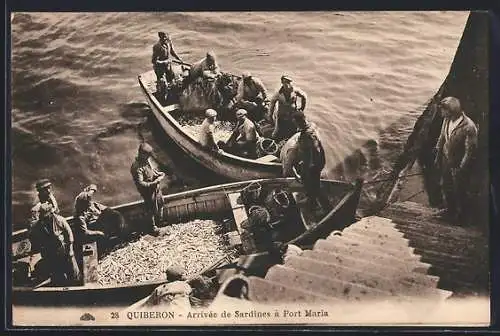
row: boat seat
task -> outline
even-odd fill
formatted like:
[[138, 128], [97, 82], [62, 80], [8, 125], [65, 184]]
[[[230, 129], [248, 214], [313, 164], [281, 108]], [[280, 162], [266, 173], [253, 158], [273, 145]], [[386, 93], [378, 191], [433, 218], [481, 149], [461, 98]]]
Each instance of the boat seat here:
[[231, 205], [235, 222], [237, 229], [240, 234], [242, 233], [241, 225], [243, 221], [244, 221], [249, 218], [248, 217], [245, 206], [244, 204], [238, 202], [241, 198], [241, 194], [238, 190], [238, 192], [231, 193], [227, 195], [228, 198]]
[[256, 160], [256, 161], [261, 162], [275, 162], [279, 161], [279, 158], [274, 155], [270, 154], [269, 154], [267, 155], [266, 155], [257, 159]]

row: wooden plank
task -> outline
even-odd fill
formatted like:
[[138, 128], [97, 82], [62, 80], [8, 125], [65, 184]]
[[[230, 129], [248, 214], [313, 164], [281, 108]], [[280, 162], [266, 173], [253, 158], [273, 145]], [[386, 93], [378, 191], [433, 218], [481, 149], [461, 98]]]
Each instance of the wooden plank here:
[[268, 154], [270, 155], [266, 155], [257, 159], [256, 160], [256, 161], [261, 162], [275, 162], [279, 160], [278, 157], [277, 157], [274, 155]]
[[241, 223], [247, 219], [248, 218], [245, 207], [243, 206], [239, 206], [241, 207], [235, 208], [233, 210], [233, 214], [238, 231], [241, 235], [242, 232]]
[[227, 196], [231, 205], [232, 208], [239, 207], [243, 205], [239, 203], [238, 204], [238, 199], [240, 199], [241, 194], [240, 192], [237, 192], [233, 193], [227, 194]]

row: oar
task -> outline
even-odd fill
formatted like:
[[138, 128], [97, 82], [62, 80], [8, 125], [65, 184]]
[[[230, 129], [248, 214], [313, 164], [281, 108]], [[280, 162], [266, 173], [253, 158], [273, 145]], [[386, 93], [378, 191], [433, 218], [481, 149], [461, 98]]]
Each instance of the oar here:
[[49, 278], [45, 280], [33, 287], [33, 289], [36, 289], [46, 285], [50, 283], [51, 282], [51, 278], [49, 276]]

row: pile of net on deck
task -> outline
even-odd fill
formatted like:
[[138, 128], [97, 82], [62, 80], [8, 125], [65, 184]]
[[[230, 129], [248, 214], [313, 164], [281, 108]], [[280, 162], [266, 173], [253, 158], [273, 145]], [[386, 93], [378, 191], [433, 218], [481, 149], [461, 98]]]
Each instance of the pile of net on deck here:
[[187, 111], [197, 111], [204, 112], [206, 109], [210, 108], [218, 110], [227, 105], [232, 98], [236, 95], [238, 84], [238, 78], [228, 73], [224, 73], [216, 79], [208, 79], [198, 78], [191, 83], [180, 92], [179, 97], [179, 104], [182, 110]]
[[190, 222], [170, 225], [161, 229], [160, 236], [156, 237], [148, 235], [142, 237], [137, 241], [128, 243], [124, 246], [113, 251], [99, 262], [98, 268], [99, 284], [104, 285], [129, 284], [145, 281], [166, 279], [165, 270], [170, 267], [175, 266], [180, 267], [186, 271], [185, 276], [196, 275], [205, 268], [210, 266], [225, 256], [234, 252], [228, 249], [216, 232], [219, 227], [217, 222], [210, 220], [195, 220]]

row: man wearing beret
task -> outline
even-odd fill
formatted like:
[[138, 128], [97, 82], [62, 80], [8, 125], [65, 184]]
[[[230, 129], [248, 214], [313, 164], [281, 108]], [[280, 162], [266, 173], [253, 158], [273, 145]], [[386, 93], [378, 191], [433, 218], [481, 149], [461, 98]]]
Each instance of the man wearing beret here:
[[157, 225], [162, 219], [163, 205], [164, 205], [162, 192], [160, 186], [160, 181], [164, 179], [165, 173], [159, 171], [150, 164], [149, 160], [154, 149], [147, 143], [141, 143], [138, 150], [138, 154], [134, 162], [131, 167], [131, 173], [135, 184], [144, 201], [145, 210], [150, 221], [148, 224], [149, 228], [145, 229], [145, 231], [155, 236], [159, 235], [160, 231]]
[[[79, 242], [81, 242], [108, 237], [113, 233], [118, 234], [119, 235], [124, 224], [124, 220], [121, 213], [105, 205], [94, 200], [93, 197], [98, 187], [94, 184], [89, 184], [75, 199], [75, 217], [77, 220], [77, 224], [75, 227], [75, 234]], [[89, 226], [96, 229], [98, 230], [89, 229]]]
[[205, 113], [206, 117], [201, 126], [200, 132], [199, 141], [204, 147], [216, 151], [220, 150], [215, 140], [214, 136], [214, 132], [215, 126], [214, 124], [217, 116], [217, 112], [212, 109], [207, 109]]
[[31, 216], [29, 222], [30, 226], [34, 225], [39, 219], [39, 215], [40, 207], [42, 203], [47, 203], [52, 204], [53, 212], [57, 214], [59, 213], [59, 209], [57, 201], [52, 192], [51, 186], [52, 185], [49, 179], [44, 178], [36, 182], [36, 188], [38, 196], [39, 201], [31, 210]]
[[164, 32], [158, 32], [159, 41], [153, 46], [152, 60], [153, 68], [157, 77], [158, 84], [163, 76], [166, 75], [166, 80], [171, 81], [174, 77], [171, 65], [171, 59], [170, 55], [174, 56], [179, 62], [183, 62], [177, 54], [174, 49], [173, 44], [168, 34]]
[[476, 125], [464, 112], [458, 99], [454, 97], [446, 97], [440, 103], [441, 112], [444, 119], [442, 125], [441, 132], [436, 145], [436, 155], [435, 162], [436, 166], [441, 168], [441, 180], [442, 188], [446, 205], [446, 209], [442, 210], [439, 215], [453, 220], [462, 224], [467, 224], [466, 210], [469, 205], [468, 182], [470, 175], [471, 163], [477, 147], [478, 137], [478, 131]]
[[74, 240], [73, 234], [71, 229], [65, 218], [54, 213], [54, 208], [50, 203], [46, 202], [40, 204], [39, 213], [39, 218], [30, 231], [30, 241], [35, 251], [39, 251], [47, 267], [52, 285], [65, 285], [76, 280], [80, 277], [79, 269], [75, 258], [73, 246]]

